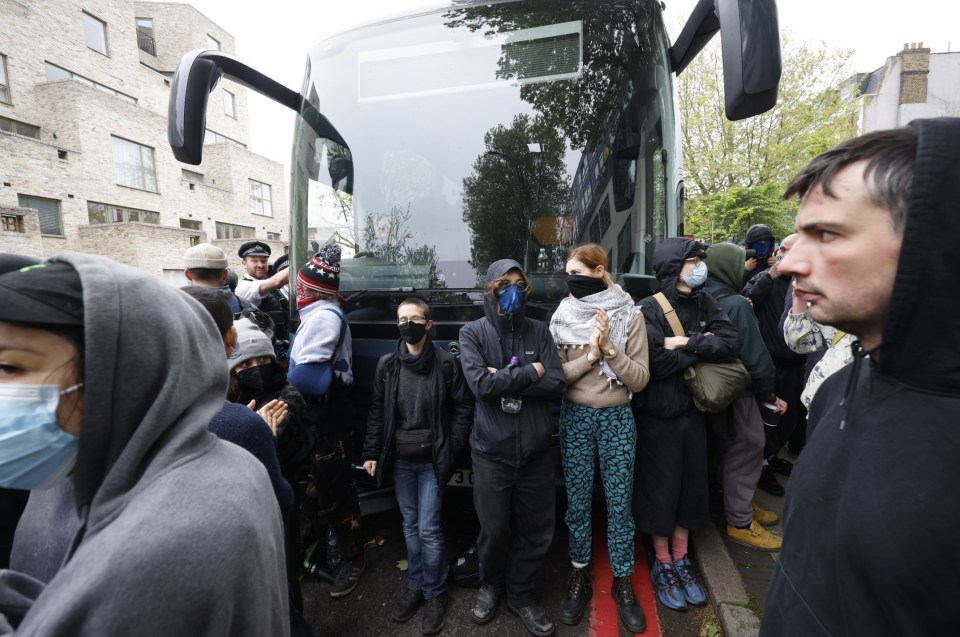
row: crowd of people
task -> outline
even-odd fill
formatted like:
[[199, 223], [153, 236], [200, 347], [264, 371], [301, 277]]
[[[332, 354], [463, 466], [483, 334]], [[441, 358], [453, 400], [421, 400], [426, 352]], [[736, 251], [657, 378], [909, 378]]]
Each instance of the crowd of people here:
[[[492, 620], [502, 600], [530, 634], [547, 637], [556, 626], [538, 602], [537, 579], [556, 527], [555, 405], [560, 400], [559, 439], [570, 569], [558, 619], [569, 626], [581, 622], [595, 592], [592, 570], [594, 479], [598, 473], [605, 499], [611, 594], [623, 629], [643, 633], [647, 623], [632, 587], [637, 530], [651, 536], [654, 556], [649, 574], [658, 601], [674, 611], [708, 603], [688, 549], [691, 533], [708, 523], [711, 448], [715, 450], [728, 538], [779, 555], [763, 620], [762, 635], [953, 634], [960, 629], [948, 603], [953, 570], [950, 548], [960, 513], [950, 496], [956, 475], [958, 374], [953, 330], [955, 301], [946, 291], [950, 267], [925, 246], [928, 237], [957, 225], [959, 122], [942, 118], [858, 137], [820, 155], [795, 179], [786, 194], [801, 198], [795, 234], [779, 239], [762, 223], [748, 229], [743, 244], [665, 238], [652, 255], [659, 292], [638, 302], [613, 281], [604, 247], [590, 243], [571, 247], [565, 262], [567, 293], [546, 324], [525, 315], [533, 284], [519, 262], [505, 258], [488, 266], [482, 317], [461, 328], [459, 358], [434, 342], [431, 306], [410, 296], [396, 306], [397, 347], [377, 364], [360, 458], [377, 485], [392, 484], [401, 515], [408, 563], [407, 581], [389, 613], [404, 623], [420, 612], [423, 635], [444, 629], [449, 570], [442, 518], [444, 485], [468, 452], [474, 473], [480, 587], [470, 604], [469, 617], [480, 626]], [[268, 266], [269, 245], [251, 240], [238, 250], [246, 271], [234, 290], [225, 254], [213, 244], [194, 245], [183, 255], [188, 286], [179, 291], [148, 274], [98, 256], [64, 253], [43, 261], [10, 255], [0, 257], [0, 498], [5, 539], [0, 574], [0, 635], [312, 635], [299, 589], [304, 549], [328, 529], [341, 557], [328, 586], [332, 599], [352, 594], [366, 570], [360, 506], [350, 471], [354, 376], [351, 331], [339, 296], [341, 247], [324, 244], [293, 274], [285, 257]], [[719, 409], [705, 410], [689, 385], [699, 365], [741, 363], [750, 381]], [[782, 538], [765, 528], [779, 520], [754, 502], [755, 489], [785, 495], [776, 474], [791, 476]], [[780, 455], [785, 447], [800, 458], [795, 467]]]

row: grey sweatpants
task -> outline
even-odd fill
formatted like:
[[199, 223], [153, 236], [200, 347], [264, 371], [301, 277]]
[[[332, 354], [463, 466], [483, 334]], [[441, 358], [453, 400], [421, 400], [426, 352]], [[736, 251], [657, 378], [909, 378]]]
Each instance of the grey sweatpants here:
[[765, 437], [763, 421], [755, 397], [737, 398], [732, 404], [734, 437], [723, 442], [721, 462], [724, 504], [726, 519], [729, 524], [742, 527], [749, 524], [753, 518], [752, 509], [752, 502], [762, 466]]

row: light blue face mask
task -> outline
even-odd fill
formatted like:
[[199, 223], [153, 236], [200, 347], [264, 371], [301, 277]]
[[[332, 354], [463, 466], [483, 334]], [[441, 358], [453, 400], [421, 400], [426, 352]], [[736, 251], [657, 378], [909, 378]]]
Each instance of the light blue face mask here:
[[691, 274], [687, 275], [683, 277], [684, 282], [692, 289], [695, 289], [704, 284], [707, 278], [708, 270], [706, 263], [701, 261], [694, 265]]
[[523, 301], [524, 292], [518, 284], [512, 284], [498, 291], [498, 299], [500, 307], [505, 314], [512, 314], [520, 309]]
[[81, 387], [82, 383], [61, 391], [57, 385], [28, 385], [0, 384], [0, 414], [4, 414], [0, 422], [0, 487], [29, 490], [49, 488], [72, 469], [77, 451], [79, 438], [63, 431], [56, 422], [56, 412], [61, 396], [75, 391]]

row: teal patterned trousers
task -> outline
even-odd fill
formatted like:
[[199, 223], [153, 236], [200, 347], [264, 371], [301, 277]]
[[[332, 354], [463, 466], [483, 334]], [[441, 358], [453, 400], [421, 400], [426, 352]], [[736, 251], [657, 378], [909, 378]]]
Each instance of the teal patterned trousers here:
[[584, 406], [563, 400], [559, 425], [561, 454], [567, 494], [568, 506], [564, 519], [569, 531], [569, 555], [572, 562], [585, 563], [590, 562], [592, 546], [592, 497], [595, 468], [595, 457], [599, 456], [601, 477], [607, 502], [608, 549], [613, 577], [629, 577], [634, 571], [634, 519], [632, 513], [632, 496], [636, 450], [636, 426], [629, 404], [615, 407], [597, 408]]

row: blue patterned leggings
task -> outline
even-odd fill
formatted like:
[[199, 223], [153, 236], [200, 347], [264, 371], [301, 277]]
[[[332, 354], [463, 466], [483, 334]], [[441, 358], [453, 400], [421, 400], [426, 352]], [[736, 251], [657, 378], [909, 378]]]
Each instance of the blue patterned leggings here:
[[569, 556], [573, 562], [586, 563], [590, 561], [592, 544], [591, 512], [595, 457], [599, 455], [601, 477], [606, 496], [608, 517], [608, 547], [613, 577], [629, 577], [634, 571], [634, 520], [632, 514], [632, 496], [636, 450], [636, 428], [630, 405], [602, 408], [584, 406], [563, 400], [559, 425], [561, 454], [568, 502], [565, 522], [569, 530]]

